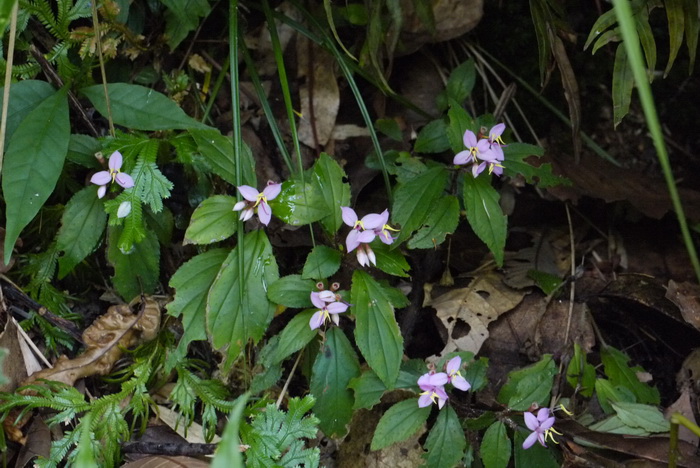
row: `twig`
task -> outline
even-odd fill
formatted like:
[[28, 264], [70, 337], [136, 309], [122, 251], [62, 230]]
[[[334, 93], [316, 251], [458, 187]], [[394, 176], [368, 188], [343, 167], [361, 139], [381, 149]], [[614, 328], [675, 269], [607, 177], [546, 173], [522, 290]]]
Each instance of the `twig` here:
[[566, 203], [565, 206], [569, 230], [570, 242], [570, 263], [571, 261], [570, 275], [572, 279], [570, 287], [569, 304], [567, 323], [564, 344], [565, 348], [568, 343], [573, 312], [575, 293], [575, 283], [576, 285], [575, 276], [575, 242], [572, 223], [568, 203]]
[[101, 39], [99, 25], [99, 21], [97, 13], [97, 8], [96, 3], [98, 2], [92, 1], [92, 12], [93, 26], [98, 54], [102, 81], [105, 97], [105, 102], [107, 110], [107, 116], [110, 130], [110, 134], [113, 138], [115, 135], [115, 130], [112, 116], [111, 105], [107, 85], [106, 70], [105, 72], [104, 61], [102, 51]]
[[298, 354], [293, 366], [276, 402], [276, 407], [279, 408], [288, 388], [289, 384], [298, 364], [303, 353], [303, 350], [298, 353]]
[[10, 94], [10, 90], [15, 42], [18, 8], [18, 2], [15, 2], [11, 13], [11, 21], [6, 65], [3, 98], [2, 113], [2, 117], [0, 120], [0, 174], [2, 173], [2, 169], [4, 154], [4, 149], [8, 109]]

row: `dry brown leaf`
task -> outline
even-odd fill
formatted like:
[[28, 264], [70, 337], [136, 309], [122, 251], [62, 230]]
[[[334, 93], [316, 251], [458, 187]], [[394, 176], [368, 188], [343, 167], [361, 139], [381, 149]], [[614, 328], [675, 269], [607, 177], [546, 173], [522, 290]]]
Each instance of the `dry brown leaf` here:
[[503, 284], [501, 276], [492, 271], [473, 280], [468, 287], [453, 290], [432, 300], [427, 290], [425, 305], [436, 309], [438, 317], [447, 331], [447, 338], [444, 348], [438, 357], [454, 351], [469, 351], [477, 354], [489, 336], [488, 325], [495, 320], [502, 314], [516, 307], [522, 300], [526, 293], [514, 290]]
[[7, 378], [8, 382], [4, 385], [0, 385], [0, 391], [5, 392], [12, 392], [28, 375], [24, 361], [20, 356], [22, 356], [22, 350], [18, 336], [18, 324], [14, 318], [9, 317], [6, 323], [5, 328], [0, 335], [0, 347], [5, 349], [9, 352], [2, 362], [2, 367], [3, 375]]
[[21, 449], [14, 467], [22, 467], [27, 466], [30, 461], [39, 456], [49, 459], [52, 440], [51, 435], [51, 431], [42, 418], [36, 416], [29, 427], [26, 438], [26, 442]]
[[299, 88], [302, 118], [299, 122], [298, 131], [299, 140], [309, 147], [325, 146], [328, 142], [334, 129], [339, 108], [340, 94], [335, 74], [335, 61], [332, 55], [313, 42], [300, 38], [297, 42], [298, 72], [298, 78], [305, 78], [305, 82]]
[[134, 314], [128, 305], [118, 305], [110, 307], [107, 313], [101, 316], [89, 327], [83, 332], [83, 340], [86, 345], [85, 351], [74, 359], [69, 359], [65, 356], [60, 357], [53, 368], [43, 370], [33, 374], [25, 381], [24, 385], [31, 383], [39, 379], [61, 382], [71, 387], [78, 379], [94, 375], [106, 375], [111, 369], [116, 360], [120, 358], [124, 349], [152, 340], [157, 334], [160, 323], [160, 307], [156, 301], [146, 298], [138, 314]]
[[160, 456], [151, 456], [127, 463], [121, 466], [124, 468], [205, 468], [211, 465], [207, 462], [196, 458], [183, 456]]
[[[669, 418], [672, 414], [677, 413], [681, 414], [694, 424], [698, 424], [693, 411], [691, 399], [691, 390], [689, 386], [686, 386], [677, 400], [668, 407], [664, 412], [665, 417]], [[688, 442], [696, 447], [700, 438], [689, 429], [681, 425], [679, 428], [679, 439]]]
[[700, 331], [700, 287], [696, 284], [688, 282], [678, 283], [670, 279], [667, 289], [665, 297], [671, 301], [679, 307], [681, 314], [685, 321]]

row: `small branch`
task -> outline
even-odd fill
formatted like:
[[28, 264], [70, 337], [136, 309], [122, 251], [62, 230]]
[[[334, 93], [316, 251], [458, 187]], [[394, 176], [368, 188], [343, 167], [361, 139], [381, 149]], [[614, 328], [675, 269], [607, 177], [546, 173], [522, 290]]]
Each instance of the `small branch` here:
[[115, 130], [112, 116], [111, 105], [107, 85], [106, 70], [105, 72], [104, 61], [102, 51], [100, 30], [96, 2], [92, 2], [92, 12], [93, 26], [98, 54], [99, 61], [102, 81], [105, 97], [105, 101], [107, 109], [107, 116], [109, 124], [110, 134], [113, 138], [115, 135]]
[[6, 133], [6, 127], [8, 110], [10, 95], [10, 90], [15, 42], [18, 8], [18, 2], [15, 2], [11, 14], [11, 21], [6, 65], [3, 97], [2, 114], [0, 121], [0, 175], [2, 172], [2, 168], [4, 156], [4, 149]]

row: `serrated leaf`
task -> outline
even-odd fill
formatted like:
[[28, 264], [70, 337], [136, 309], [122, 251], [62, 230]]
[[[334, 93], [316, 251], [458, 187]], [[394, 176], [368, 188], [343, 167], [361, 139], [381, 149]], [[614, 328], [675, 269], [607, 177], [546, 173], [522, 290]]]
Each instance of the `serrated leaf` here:
[[529, 183], [544, 188], [560, 185], [569, 185], [572, 183], [567, 179], [554, 174], [553, 175], [551, 163], [545, 163], [535, 167], [524, 160], [532, 156], [539, 157], [543, 156], [544, 152], [543, 148], [533, 145], [521, 143], [511, 143], [503, 147], [505, 159], [504, 166], [504, 175], [511, 177], [522, 176]]
[[660, 403], [659, 390], [639, 381], [634, 370], [628, 366], [629, 357], [624, 353], [616, 349], [606, 345], [601, 351], [601, 359], [604, 366], [605, 374], [614, 385], [618, 385], [628, 388], [636, 397], [638, 402], [648, 404], [656, 405]]
[[332, 157], [325, 153], [322, 153], [314, 165], [311, 174], [311, 183], [315, 186], [313, 190], [320, 195], [320, 199], [322, 203], [322, 209], [326, 210], [327, 216], [321, 219], [321, 223], [324, 228], [329, 234], [334, 235], [343, 223], [342, 218], [341, 206], [349, 206], [350, 202], [350, 187], [348, 183], [343, 181], [348, 177], [344, 171]]
[[135, 183], [133, 190], [143, 203], [148, 204], [154, 213], [159, 213], [163, 208], [163, 199], [169, 198], [173, 185], [162, 173], [154, 161], [148, 161], [140, 157], [135, 166], [132, 173]]
[[206, 303], [209, 290], [223, 263], [230, 253], [228, 249], [214, 249], [198, 255], [181, 265], [171, 278], [169, 286], [175, 290], [174, 300], [167, 305], [168, 314], [175, 317], [182, 316], [183, 332], [177, 347], [168, 357], [166, 364], [167, 369], [172, 369], [178, 361], [185, 357], [189, 343], [193, 341], [206, 339]]
[[204, 200], [195, 210], [189, 225], [184, 235], [183, 245], [192, 244], [209, 244], [227, 239], [236, 231], [240, 213], [232, 210], [237, 201], [234, 197], [223, 195], [215, 195]]
[[302, 279], [314, 279], [319, 280], [328, 278], [336, 273], [340, 267], [342, 258], [342, 254], [338, 250], [322, 245], [316, 245], [308, 255], [301, 274]]
[[315, 413], [320, 419], [319, 427], [328, 437], [337, 437], [345, 435], [347, 431], [347, 425], [352, 417], [353, 397], [352, 392], [348, 387], [349, 381], [360, 374], [360, 367], [355, 353], [351, 344], [341, 329], [332, 326], [326, 333], [326, 339], [316, 357], [311, 375], [310, 390], [317, 401], [315, 408]]
[[[279, 277], [277, 264], [268, 239], [264, 231], [256, 230], [245, 235], [244, 242], [235, 247], [224, 262], [209, 292], [206, 315], [207, 327], [214, 349], [225, 351], [226, 359], [223, 367], [228, 370], [242, 348], [251, 338], [255, 343], [261, 338], [274, 313], [275, 305], [267, 301], [267, 288]], [[238, 273], [241, 266], [242, 274]]]
[[485, 468], [506, 468], [510, 459], [512, 451], [511, 442], [507, 434], [505, 424], [499, 421], [497, 421], [490, 426], [485, 432], [481, 444], [481, 457]]
[[2, 186], [6, 208], [5, 213], [6, 217], [4, 251], [5, 265], [9, 262], [16, 241], [22, 230], [36, 215], [54, 190], [62, 170], [70, 137], [70, 125], [66, 89], [62, 89], [45, 99], [26, 115], [15, 131], [4, 156], [4, 164], [2, 176]]
[[577, 389], [580, 394], [586, 397], [591, 397], [595, 388], [595, 382], [596, 378], [595, 369], [592, 365], [587, 362], [585, 354], [578, 343], [574, 343], [574, 355], [568, 365], [566, 377], [568, 382], [573, 388]]
[[[123, 227], [118, 240], [118, 248], [124, 252], [130, 252], [135, 244], [140, 243], [146, 235], [145, 224], [143, 217], [143, 209], [140, 199], [131, 188], [124, 191], [114, 199], [105, 202], [105, 210], [109, 216], [109, 226], [118, 226]], [[131, 210], [127, 216], [123, 219], [118, 217], [118, 212], [120, 205], [125, 202], [131, 203]]]
[[315, 282], [309, 279], [305, 279], [300, 275], [289, 275], [279, 279], [271, 284], [267, 293], [269, 300], [275, 303], [289, 307], [296, 308], [313, 307], [310, 298], [311, 292], [317, 291]]
[[430, 122], [423, 127], [418, 134], [414, 146], [414, 151], [418, 153], [429, 153], [431, 154], [444, 152], [450, 149], [450, 142], [447, 136], [447, 124], [443, 119], [439, 119]]
[[403, 354], [403, 339], [394, 315], [394, 310], [381, 285], [364, 271], [356, 270], [353, 275], [351, 293], [352, 311], [356, 318], [355, 335], [355, 341], [366, 361], [388, 388], [393, 388], [397, 379]]
[[629, 62], [627, 53], [623, 44], [618, 44], [616, 52], [613, 71], [612, 91], [614, 122], [614, 128], [618, 125], [629, 111], [631, 100], [632, 91], [634, 86], [634, 77]]
[[508, 374], [508, 379], [499, 392], [498, 397], [498, 401], [517, 411], [523, 411], [528, 409], [533, 403], [537, 403], [541, 407], [546, 406], [549, 401], [551, 390], [553, 383], [553, 378], [557, 371], [556, 365], [550, 355], [543, 355], [542, 359], [533, 365], [520, 369], [512, 371]]
[[423, 225], [412, 237], [408, 242], [407, 246], [411, 249], [425, 249], [434, 248], [444, 242], [447, 235], [454, 232], [459, 222], [459, 203], [456, 197], [452, 196], [445, 196], [437, 201], [425, 220]]
[[442, 195], [447, 183], [448, 173], [444, 167], [434, 167], [418, 175], [410, 181], [398, 185], [394, 193], [394, 199], [393, 210], [391, 214], [393, 222], [400, 225], [401, 230], [396, 240], [397, 245], [410, 236], [413, 232], [423, 225], [424, 221], [432, 209], [437, 199]]
[[[366, 371], [359, 377], [352, 379], [348, 387], [354, 389], [355, 399], [354, 410], [365, 408], [370, 409], [379, 402], [384, 392], [388, 389], [372, 369]], [[408, 367], [407, 363], [403, 363], [400, 373], [394, 388], [401, 389], [410, 389], [415, 390], [417, 387], [417, 381], [421, 374], [416, 374]], [[424, 372], [425, 367], [424, 363], [421, 359], [420, 364], [421, 367], [420, 372]]]
[[451, 100], [461, 105], [471, 93], [476, 80], [476, 72], [473, 58], [469, 58], [469, 59], [453, 69], [447, 81], [446, 90], [448, 101]]
[[102, 237], [106, 224], [107, 218], [102, 202], [97, 196], [97, 186], [91, 185], [76, 193], [66, 205], [61, 222], [61, 227], [57, 235], [57, 247], [64, 253], [58, 260], [59, 267], [58, 278], [62, 279], [79, 263], [88, 255], [94, 251]]
[[458, 417], [454, 409], [448, 405], [441, 410], [426, 440], [425, 445], [427, 453], [423, 455], [426, 467], [452, 467], [458, 464], [464, 455], [464, 452], [467, 446], [467, 442]]
[[397, 403], [387, 410], [380, 420], [375, 430], [371, 445], [371, 450], [380, 450], [393, 444], [407, 439], [418, 431], [425, 423], [430, 413], [432, 405], [423, 408], [419, 407], [417, 399], [409, 399]]
[[182, 129], [208, 129], [211, 128], [186, 115], [179, 105], [160, 92], [139, 85], [123, 83], [108, 83], [107, 87], [110, 103], [110, 108], [107, 107], [104, 88], [102, 84], [89, 86], [81, 89], [80, 92], [91, 101], [100, 114], [107, 116], [110, 110], [114, 123], [128, 128], [147, 131]]
[[651, 433], [669, 432], [670, 428], [670, 424], [658, 408], [650, 405], [620, 401], [610, 403], [622, 422], [631, 427], [639, 427]]
[[598, 378], [600, 379], [596, 379], [594, 387], [596, 396], [601, 407], [606, 414], [612, 414], [614, 410], [613, 409], [611, 403], [620, 401], [635, 402], [637, 397], [627, 388], [619, 385], [615, 386], [610, 380]]
[[277, 363], [282, 361], [308, 344], [318, 334], [317, 330], [310, 329], [310, 319], [317, 310], [313, 309], [303, 311], [295, 315], [285, 327], [279, 335], [279, 341], [274, 356], [273, 363]]
[[[195, 142], [197, 149], [212, 168], [214, 173], [232, 185], [236, 185], [236, 169], [233, 154], [233, 144], [231, 138], [224, 136], [218, 130], [208, 129], [206, 130], [194, 130], [189, 132]], [[250, 148], [243, 142], [242, 149], [242, 177], [244, 185], [257, 186], [256, 176], [254, 168], [254, 162]]]
[[[19, 125], [32, 110], [49, 97], [55, 94], [56, 90], [46, 81], [34, 80], [26, 80], [11, 84], [10, 89], [5, 135], [5, 149], [7, 149], [12, 136]], [[0, 106], [2, 106], [4, 95], [4, 87], [0, 87]]]
[[410, 270], [410, 266], [404, 256], [399, 249], [392, 249], [388, 246], [380, 241], [373, 242], [371, 247], [376, 256], [377, 264], [377, 268], [386, 273], [395, 276], [404, 277], [408, 277], [408, 271]]
[[467, 173], [463, 179], [463, 196], [467, 215], [467, 219], [475, 234], [486, 244], [493, 255], [498, 266], [503, 265], [505, 242], [507, 233], [507, 218], [500, 206], [499, 202], [500, 196], [491, 184], [491, 177], [485, 174], [475, 178]]
[[147, 232], [142, 242], [134, 245], [132, 250], [127, 254], [123, 253], [118, 246], [118, 240], [121, 234], [122, 228], [118, 226], [109, 228], [109, 241], [107, 256], [114, 269], [112, 280], [114, 287], [125, 302], [130, 302], [133, 298], [142, 294], [153, 294], [158, 283], [159, 271], [160, 247], [156, 235], [152, 232]]
[[666, 77], [670, 71], [680, 49], [683, 39], [685, 27], [684, 20], [685, 17], [683, 5], [683, 0], [665, 0], [664, 5], [666, 10], [669, 32], [669, 45], [670, 49], [668, 62], [663, 76]]
[[[321, 220], [329, 215], [326, 205], [325, 196], [320, 190], [319, 185], [307, 182], [303, 184], [295, 180], [288, 180], [283, 183], [281, 193], [273, 200], [269, 202], [273, 214], [286, 223], [295, 226], [300, 226]], [[340, 214], [340, 207], [338, 211]]]
[[200, 18], [204, 18], [209, 15], [211, 8], [207, 0], [162, 0], [162, 2], [167, 8], [164, 17], [166, 22], [165, 33], [168, 45], [172, 51], [185, 39], [190, 32], [196, 30], [200, 23]]
[[475, 125], [474, 119], [468, 114], [466, 110], [456, 103], [452, 102], [448, 111], [448, 115], [449, 125], [447, 129], [447, 136], [452, 150], [455, 154], [465, 149], [463, 140], [463, 136], [466, 130], [479, 130]]

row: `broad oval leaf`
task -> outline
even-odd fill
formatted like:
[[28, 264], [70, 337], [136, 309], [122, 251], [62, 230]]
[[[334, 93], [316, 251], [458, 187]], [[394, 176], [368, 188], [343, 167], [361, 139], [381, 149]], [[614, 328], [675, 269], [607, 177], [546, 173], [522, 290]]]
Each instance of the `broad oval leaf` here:
[[[11, 84], [10, 89], [4, 144], [6, 149], [15, 131], [24, 118], [35, 108], [42, 102], [50, 96], [55, 94], [56, 90], [46, 81], [34, 80], [26, 80]], [[0, 87], [0, 106], [2, 106], [4, 95], [4, 87]]]
[[491, 186], [491, 177], [485, 174], [475, 178], [469, 173], [464, 175], [463, 192], [464, 202], [467, 215], [467, 219], [475, 234], [486, 244], [493, 255], [496, 262], [499, 266], [503, 264], [504, 252], [507, 230], [507, 218], [500, 206], [498, 192]]
[[426, 440], [425, 445], [427, 452], [424, 456], [427, 467], [451, 467], [457, 465], [464, 455], [465, 450], [467, 446], [467, 442], [458, 417], [453, 407], [447, 404], [440, 412]]
[[70, 125], [66, 89], [62, 89], [44, 100], [22, 120], [13, 135], [4, 158], [4, 164], [2, 176], [2, 185], [6, 208], [6, 230], [4, 248], [4, 259], [6, 264], [9, 262], [15, 242], [23, 228], [32, 220], [49, 197], [54, 189], [62, 170], [68, 147], [70, 136]]
[[204, 200], [195, 210], [189, 225], [185, 233], [183, 245], [192, 244], [209, 244], [224, 240], [233, 235], [237, 228], [240, 212], [232, 211], [237, 199], [233, 197], [225, 195], [215, 195]]
[[377, 374], [387, 388], [393, 388], [398, 376], [403, 354], [403, 339], [394, 315], [394, 309], [386, 295], [383, 288], [377, 281], [364, 271], [356, 270], [353, 275], [351, 293], [352, 311], [356, 318], [355, 337], [357, 345], [369, 365]]
[[537, 403], [541, 407], [546, 406], [550, 398], [550, 394], [553, 383], [553, 378], [557, 371], [557, 367], [551, 355], [543, 355], [542, 359], [536, 363], [530, 366], [509, 372], [506, 384], [502, 386], [497, 398], [499, 402], [507, 404], [509, 408], [518, 411], [526, 411], [533, 403]]
[[118, 242], [123, 230], [122, 226], [114, 226], [109, 229], [108, 259], [114, 268], [114, 275], [112, 279], [112, 283], [119, 294], [126, 302], [130, 302], [133, 298], [143, 293], [152, 295], [158, 283], [159, 273], [160, 248], [156, 234], [151, 231], [145, 232], [145, 238], [140, 242], [134, 245], [129, 254], [125, 254], [120, 250]]
[[278, 279], [278, 267], [268, 239], [264, 231], [256, 230], [245, 235], [244, 242], [235, 247], [224, 262], [209, 292], [206, 315], [208, 329], [214, 349], [226, 351], [226, 359], [223, 369], [230, 369], [234, 359], [238, 356], [242, 347], [251, 339], [256, 342], [261, 338], [274, 313], [275, 306], [267, 300], [267, 287]]
[[302, 275], [302, 279], [324, 279], [329, 277], [336, 273], [340, 267], [342, 258], [341, 254], [338, 250], [322, 245], [316, 245], [309, 254], [303, 268]]
[[311, 329], [309, 323], [312, 316], [317, 310], [305, 310], [295, 315], [289, 323], [285, 327], [279, 335], [279, 341], [276, 348], [276, 352], [273, 361], [275, 364], [282, 361], [308, 344], [319, 332]]
[[308, 307], [313, 307], [310, 298], [310, 292], [317, 291], [314, 280], [303, 279], [301, 275], [289, 275], [279, 279], [270, 285], [267, 296], [271, 302], [289, 307], [297, 308]]
[[76, 193], [66, 205], [62, 218], [61, 227], [57, 235], [57, 246], [64, 253], [58, 260], [59, 267], [58, 278], [62, 279], [80, 262], [96, 248], [105, 229], [107, 218], [102, 201], [97, 196], [97, 185], [91, 185]]
[[512, 451], [511, 442], [507, 434], [505, 424], [498, 421], [489, 426], [484, 434], [481, 445], [481, 455], [485, 468], [506, 468], [510, 459]]
[[328, 437], [337, 437], [345, 435], [347, 431], [347, 426], [353, 414], [353, 393], [348, 387], [349, 382], [360, 374], [360, 367], [354, 350], [350, 342], [341, 329], [337, 327], [331, 327], [327, 332], [325, 341], [318, 353], [314, 363], [310, 385], [310, 391], [316, 399], [314, 411], [320, 420], [319, 426]]
[[308, 182], [304, 183], [294, 180], [288, 180], [282, 184], [282, 191], [276, 198], [269, 203], [272, 209], [273, 214], [286, 223], [295, 226], [300, 226], [324, 219], [329, 214], [324, 196], [320, 191], [318, 184], [313, 184]]
[[376, 428], [371, 444], [371, 450], [380, 450], [394, 443], [402, 441], [407, 439], [418, 431], [425, 423], [430, 413], [432, 405], [423, 408], [419, 407], [417, 399], [409, 399], [397, 403], [387, 410], [380, 420]]
[[323, 218], [320, 221], [325, 230], [332, 235], [336, 233], [342, 224], [342, 217], [341, 206], [349, 206], [350, 202], [350, 187], [348, 183], [344, 181], [346, 174], [334, 159], [326, 153], [322, 153], [314, 165], [311, 177], [311, 181], [319, 195], [327, 215]]
[[410, 270], [410, 266], [404, 256], [399, 249], [392, 249], [387, 245], [376, 239], [371, 246], [376, 257], [377, 263], [377, 268], [388, 274], [401, 277], [408, 277], [408, 271]]
[[[212, 169], [214, 173], [232, 185], [236, 185], [236, 170], [233, 153], [233, 144], [231, 138], [223, 135], [217, 130], [209, 129], [204, 130], [193, 130], [189, 132], [197, 147], [197, 149]], [[243, 184], [255, 187], [257, 183], [252, 153], [247, 144], [242, 143], [242, 179]]]
[[103, 85], [94, 85], [83, 88], [80, 91], [95, 107], [103, 116], [108, 116], [110, 109], [114, 123], [128, 128], [147, 131], [152, 131], [178, 129], [208, 129], [211, 128], [186, 115], [180, 106], [163, 94], [152, 89], [139, 85], [123, 83], [111, 83], [106, 85], [109, 96], [110, 108], [108, 109]]
[[452, 196], [445, 196], [437, 201], [425, 220], [423, 225], [408, 242], [409, 249], [425, 249], [434, 248], [444, 242], [447, 235], [454, 232], [459, 222], [459, 203], [456, 197]]
[[438, 119], [430, 122], [424, 126], [418, 134], [414, 146], [414, 151], [420, 153], [440, 153], [450, 149], [450, 143], [447, 134], [447, 125], [445, 121], [441, 119]]

